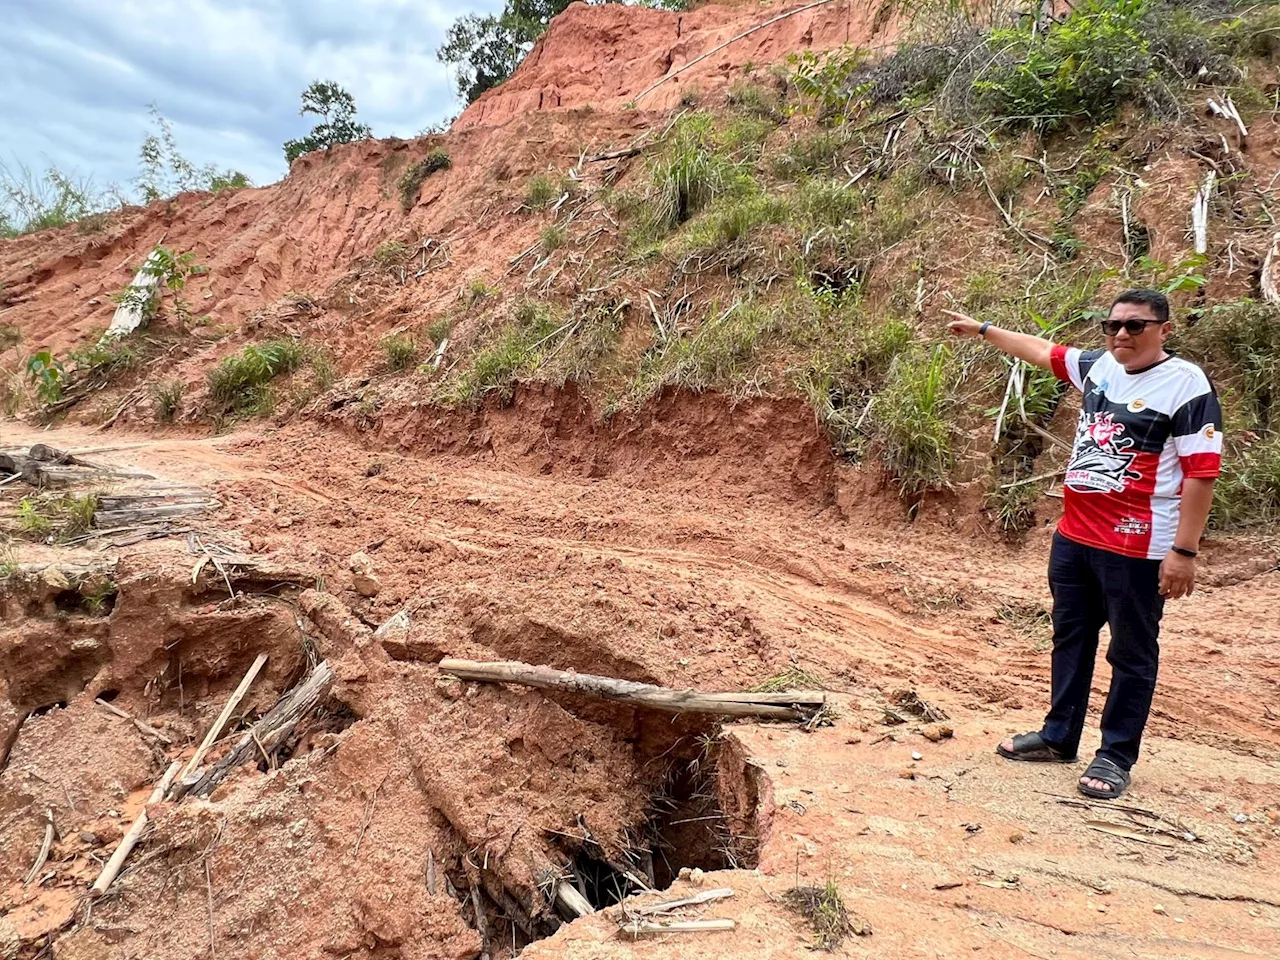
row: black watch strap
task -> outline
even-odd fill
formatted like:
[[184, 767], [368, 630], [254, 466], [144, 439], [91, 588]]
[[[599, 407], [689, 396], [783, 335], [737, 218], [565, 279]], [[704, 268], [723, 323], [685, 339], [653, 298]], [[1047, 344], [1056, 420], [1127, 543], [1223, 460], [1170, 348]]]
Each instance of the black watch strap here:
[[1174, 552], [1182, 556], [1193, 558], [1198, 557], [1198, 551], [1192, 550], [1175, 545], [1170, 549]]

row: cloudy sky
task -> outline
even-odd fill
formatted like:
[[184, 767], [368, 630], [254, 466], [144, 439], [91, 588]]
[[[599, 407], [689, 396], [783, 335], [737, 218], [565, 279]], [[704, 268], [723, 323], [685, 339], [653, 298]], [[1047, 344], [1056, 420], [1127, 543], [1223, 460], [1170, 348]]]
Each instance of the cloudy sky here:
[[498, 10], [502, 0], [103, 0], [3, 0], [0, 52], [0, 161], [91, 175], [96, 185], [129, 184], [137, 175], [139, 145], [150, 130], [147, 107], [152, 101], [172, 123], [179, 148], [192, 163], [242, 170], [258, 185], [273, 182], [286, 173], [281, 143], [307, 133], [316, 118], [298, 116], [299, 94], [314, 79], [334, 79], [355, 95], [360, 119], [371, 125], [376, 136], [411, 136], [460, 109], [450, 75], [434, 56], [449, 24], [464, 12]]

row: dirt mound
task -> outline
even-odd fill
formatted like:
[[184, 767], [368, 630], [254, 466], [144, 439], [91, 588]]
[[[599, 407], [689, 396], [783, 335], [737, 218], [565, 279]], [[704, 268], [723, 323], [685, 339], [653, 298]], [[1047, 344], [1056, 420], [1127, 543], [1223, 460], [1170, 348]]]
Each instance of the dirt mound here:
[[[726, 86], [749, 63], [764, 68], [794, 51], [832, 49], [845, 44], [879, 45], [891, 42], [895, 31], [891, 6], [840, 0], [804, 11], [805, 4], [710, 4], [682, 13], [609, 4], [594, 6], [576, 2], [558, 16], [509, 80], [481, 96], [454, 122], [454, 130], [505, 123], [534, 111], [590, 107], [614, 113], [630, 104], [644, 110], [665, 110], [679, 105], [693, 90], [708, 93]], [[757, 30], [718, 51], [726, 42], [791, 10], [803, 11]], [[644, 92], [665, 77], [673, 78], [650, 92]]]

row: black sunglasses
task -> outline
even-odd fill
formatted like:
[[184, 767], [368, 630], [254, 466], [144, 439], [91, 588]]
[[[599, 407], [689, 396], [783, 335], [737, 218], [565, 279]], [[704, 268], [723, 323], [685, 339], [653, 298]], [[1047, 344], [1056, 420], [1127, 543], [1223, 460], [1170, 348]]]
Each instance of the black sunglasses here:
[[1122, 328], [1132, 336], [1140, 335], [1148, 324], [1160, 324], [1164, 321], [1152, 319], [1138, 319], [1116, 320], [1107, 319], [1101, 321], [1100, 325], [1104, 333], [1108, 336], [1116, 336]]

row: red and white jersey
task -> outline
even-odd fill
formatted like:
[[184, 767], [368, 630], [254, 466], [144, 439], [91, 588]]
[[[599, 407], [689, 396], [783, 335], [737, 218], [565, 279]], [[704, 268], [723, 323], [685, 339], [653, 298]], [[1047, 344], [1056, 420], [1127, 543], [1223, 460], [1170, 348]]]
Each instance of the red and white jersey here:
[[1223, 440], [1221, 407], [1210, 381], [1199, 367], [1174, 355], [1134, 374], [1127, 371], [1105, 350], [1084, 351], [1056, 345], [1051, 352], [1052, 373], [1084, 393], [1071, 459], [1064, 480], [1064, 513], [1058, 532], [1073, 541], [1134, 558], [1163, 559], [1172, 546], [1179, 521], [1183, 478], [1211, 478], [1219, 476]]

